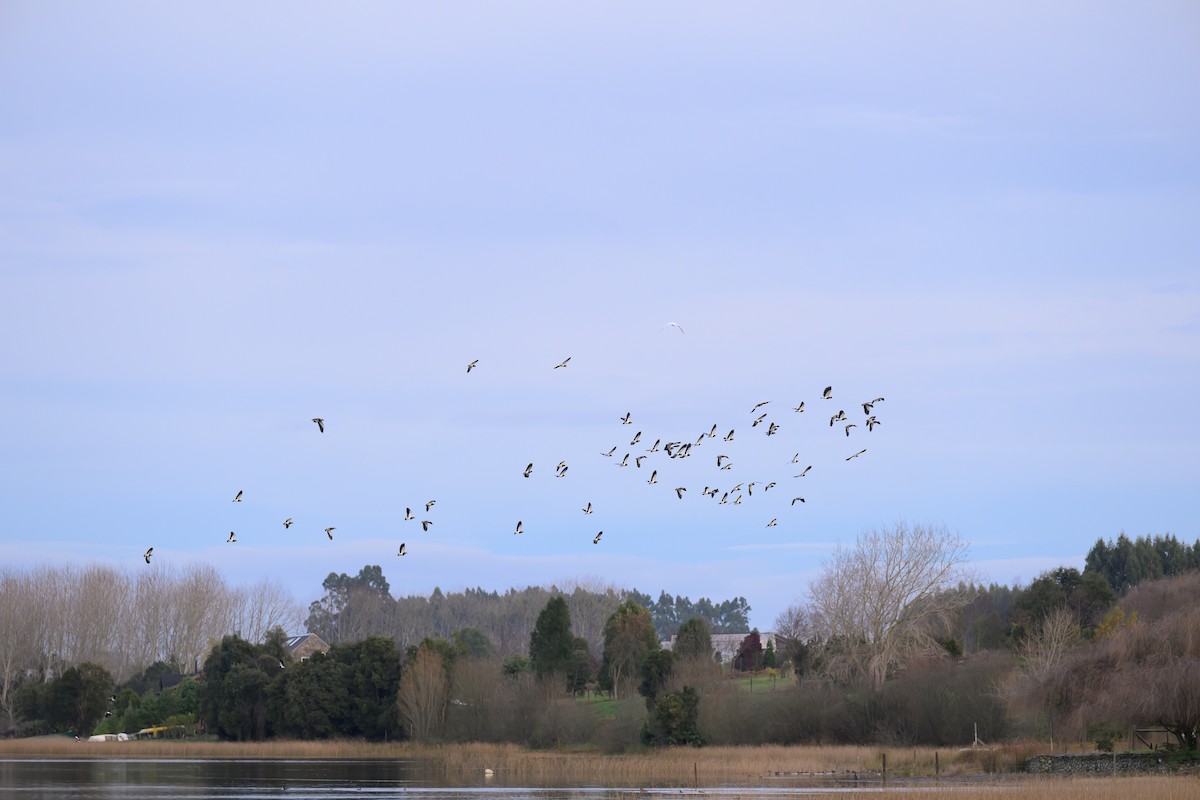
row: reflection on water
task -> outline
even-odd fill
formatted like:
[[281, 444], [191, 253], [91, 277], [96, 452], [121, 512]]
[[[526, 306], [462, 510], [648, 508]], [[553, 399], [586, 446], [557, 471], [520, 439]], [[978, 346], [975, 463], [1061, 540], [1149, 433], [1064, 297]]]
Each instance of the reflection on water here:
[[332, 800], [406, 798], [413, 800], [645, 800], [665, 800], [665, 796], [694, 795], [713, 796], [729, 800], [777, 799], [788, 796], [880, 791], [879, 784], [790, 784], [786, 786], [706, 788], [702, 790], [577, 787], [512, 787], [482, 775], [457, 781], [419, 761], [391, 760], [164, 760], [106, 759], [0, 759], [0, 799], [29, 800], [89, 799], [93, 798], [253, 800], [259, 798]]

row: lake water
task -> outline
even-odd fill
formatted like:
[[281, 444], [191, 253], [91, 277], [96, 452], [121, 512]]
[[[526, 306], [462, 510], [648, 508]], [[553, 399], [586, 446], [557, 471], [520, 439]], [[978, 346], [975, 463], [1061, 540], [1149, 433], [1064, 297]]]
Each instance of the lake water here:
[[388, 797], [418, 800], [660, 800], [685, 794], [741, 800], [773, 800], [801, 795], [822, 795], [881, 790], [880, 785], [819, 782], [807, 785], [792, 783], [786, 786], [706, 788], [699, 792], [687, 789], [625, 789], [590, 787], [513, 787], [480, 775], [478, 779], [449, 787], [442, 773], [432, 774], [422, 762], [394, 760], [163, 760], [105, 758], [101, 759], [0, 759], [0, 798], [15, 800], [109, 799], [252, 800], [260, 798], [282, 798], [286, 800], [381, 800]]

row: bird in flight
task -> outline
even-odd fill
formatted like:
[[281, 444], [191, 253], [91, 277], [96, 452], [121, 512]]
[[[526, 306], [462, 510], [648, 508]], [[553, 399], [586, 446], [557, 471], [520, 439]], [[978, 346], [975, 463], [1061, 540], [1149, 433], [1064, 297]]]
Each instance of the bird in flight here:
[[778, 430], [779, 426], [775, 423], [771, 422], [768, 429], [766, 434], [767, 436], [774, 435]]
[[654, 470], [646, 483], [653, 484], [657, 483], [657, 470]]
[[564, 462], [559, 468], [556, 474], [556, 478], [561, 478], [565, 476], [569, 468]]
[[628, 413], [619, 419], [623, 424], [631, 424], [631, 412], [627, 412]]
[[523, 534], [523, 523], [519, 520], [514, 531], [514, 535]]
[[622, 467], [628, 467], [627, 461], [630, 454], [626, 453], [622, 460], [618, 462], [617, 466]]
[[243, 490], [239, 490], [235, 496], [232, 502], [242, 502]]
[[646, 451], [651, 453], [658, 452], [661, 439], [656, 439], [655, 443]]
[[406, 555], [406, 543], [401, 543], [397, 552], [397, 556], [402, 556]]
[[635, 457], [635, 466], [640, 469], [642, 461], [648, 456], [642, 455]]
[[589, 501], [586, 506], [582, 508], [583, 513], [589, 515], [593, 513], [592, 507], [592, 503]]
[[283, 525], [286, 529], [290, 528], [291, 524], [293, 524], [293, 519], [289, 517], [283, 523]]
[[641, 430], [635, 434], [629, 445], [631, 446], [635, 445], [640, 439], [642, 434]]
[[832, 399], [832, 386], [826, 386], [822, 393], [822, 399]]
[[231, 531], [227, 540], [227, 543], [236, 542], [235, 532]]
[[415, 518], [411, 511], [411, 507], [406, 507], [406, 511], [404, 519], [406, 521], [415, 519]]
[[707, 433], [708, 438], [715, 438], [716, 433], [717, 429], [717, 425], [714, 423], [708, 434]]
[[675, 487], [675, 491], [679, 499], [682, 499], [683, 494], [686, 490], [686, 487]]
[[755, 427], [762, 422], [767, 415], [767, 413], [764, 413], [754, 420], [751, 427]]
[[835, 422], [842, 421], [846, 419], [844, 408], [831, 417], [830, 424], [831, 428]]
[[312, 422], [316, 423], [319, 429], [319, 432], [324, 433], [324, 418], [317, 418], [312, 418]]
[[615, 451], [616, 447], [615, 444], [609, 451], [605, 453], [601, 453], [602, 456], [608, 457], [612, 457]]
[[791, 500], [791, 505], [794, 506], [796, 502], [806, 503], [804, 502], [806, 502], [805, 498], [801, 497], [796, 497]]
[[794, 412], [803, 413], [805, 404], [802, 400], [799, 405], [793, 409]]
[[533, 468], [533, 464], [532, 462], [528, 464], [523, 473], [524, 478], [530, 478]]
[[335, 530], [335, 527], [328, 527], [324, 529], [324, 530], [330, 540], [334, 539], [333, 538], [332, 531]]
[[812, 469], [812, 465], [808, 465], [799, 475], [793, 477], [800, 478], [806, 476], [808, 472]]
[[664, 330], [669, 327], [673, 327], [677, 329], [682, 333], [685, 333], [682, 327], [677, 323], [673, 321], [668, 322], [661, 327], [659, 331]]
[[733, 441], [735, 429], [731, 429], [729, 433], [722, 439], [725, 441]]
[[553, 368], [555, 369], [562, 368], [566, 368], [568, 365], [568, 363], [571, 359], [571, 357], [568, 357], [560, 363]]
[[857, 457], [866, 452], [866, 448], [861, 450], [850, 456], [845, 459], [847, 461]]
[[868, 428], [868, 431], [872, 431], [875, 426], [881, 424], [874, 415], [868, 417], [865, 423]]
[[427, 512], [436, 504], [436, 500], [428, 500], [425, 505], [425, 511]]
[[143, 558], [144, 557], [146, 564], [149, 564], [154, 548], [150, 547], [144, 554]]
[[754, 413], [759, 408], [769, 403], [771, 401], [763, 401], [758, 403], [751, 409], [751, 413]]
[[845, 426], [845, 435], [848, 437], [850, 434], [850, 428], [858, 426], [854, 423], [850, 423]]
[[772, 527], [777, 526], [777, 518], [772, 518], [766, 527]]
[[433, 523], [431, 520], [422, 520], [421, 524], [422, 526], [423, 532], [428, 532], [429, 528]]
[[[466, 370], [468, 374], [472, 371], [472, 369], [476, 367], [478, 363], [478, 359], [475, 359], [468, 364]], [[403, 544], [401, 547], [403, 548]]]
[[598, 544], [603, 534], [603, 531], [599, 531], [593, 540], [593, 544]]

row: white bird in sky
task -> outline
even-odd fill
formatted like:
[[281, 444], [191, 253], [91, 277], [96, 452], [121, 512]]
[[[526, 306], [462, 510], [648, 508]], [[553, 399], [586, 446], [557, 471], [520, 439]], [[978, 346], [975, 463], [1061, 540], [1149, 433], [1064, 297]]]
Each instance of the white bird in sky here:
[[406, 507], [405, 515], [404, 519], [406, 521], [415, 519], [415, 518], [411, 511], [411, 507]]
[[234, 531], [230, 531], [229, 538], [228, 536], [227, 543], [233, 542], [236, 542], [235, 532]]
[[850, 423], [845, 426], [845, 435], [848, 437], [850, 434], [850, 428], [858, 426], [854, 423]]
[[867, 451], [866, 448], [863, 449], [848, 457], [844, 460], [848, 461], [859, 456]]
[[472, 371], [472, 369], [476, 367], [478, 363], [478, 359], [475, 359], [468, 364], [466, 370], [468, 374]]
[[312, 422], [316, 423], [319, 429], [319, 432], [324, 433], [324, 418], [317, 418], [312, 418]]
[[568, 365], [568, 363], [571, 359], [571, 357], [568, 357], [560, 363], [553, 368], [555, 369], [562, 368], [566, 368]]
[[777, 518], [772, 518], [766, 527], [773, 527], [777, 525]]
[[771, 402], [772, 401], [763, 401], [758, 403], [751, 409], [751, 413], [753, 413], [763, 406]]
[[242, 502], [243, 490], [239, 490], [234, 497], [232, 502]]
[[808, 465], [799, 475], [793, 477], [800, 478], [806, 476], [808, 472], [812, 469], [812, 465]]
[[514, 531], [514, 535], [521, 534], [523, 533], [523, 523], [519, 520]]
[[425, 507], [426, 513], [436, 504], [436, 500], [432, 499], [426, 502]]
[[675, 491], [679, 499], [682, 499], [684, 491], [686, 493], [686, 487], [675, 487]]
[[641, 430], [635, 434], [629, 445], [631, 446], [635, 445], [640, 439], [642, 434]]
[[293, 519], [289, 517], [289, 518], [285, 519], [283, 523], [283, 525], [286, 529], [290, 528], [291, 524], [293, 524]]
[[661, 439], [656, 439], [655, 443], [646, 451], [651, 453], [658, 452]]
[[423, 532], [428, 532], [429, 528], [433, 523], [431, 520], [422, 520], [421, 524], [422, 526]]
[[593, 544], [598, 544], [600, 540], [603, 535], [603, 531], [599, 531], [593, 540]]
[[823, 391], [822, 395], [822, 399], [832, 399], [832, 386], [827, 386]]
[[589, 501], [586, 506], [582, 508], [583, 513], [589, 515], [593, 513], [592, 507], [592, 503]]
[[324, 529], [324, 530], [330, 540], [334, 539], [333, 538], [332, 531], [336, 529], [335, 527], [328, 527]]
[[533, 464], [532, 462], [528, 464], [523, 473], [524, 478], [530, 478], [533, 468]]
[[144, 553], [144, 557], [146, 564], [149, 564], [152, 555], [155, 548], [151, 547]]
[[657, 483], [657, 470], [653, 470], [651, 475], [647, 482], [650, 484], [654, 484]]
[[628, 466], [627, 462], [630, 454], [626, 453], [622, 460], [618, 462], [617, 466], [622, 467], [626, 467]]
[[616, 448], [615, 444], [609, 451], [601, 454], [603, 456], [608, 457], [612, 457]]
[[802, 400], [799, 405], [793, 409], [794, 412], [803, 413], [805, 404]]
[[685, 333], [682, 327], [676, 322], [670, 321], [663, 325], [660, 330], [664, 330], [669, 327], [677, 328], [681, 333]]
[[619, 419], [623, 424], [631, 424], [631, 412], [627, 412], [628, 413]]
[[733, 441], [735, 429], [731, 429], [729, 433], [722, 439], [725, 441]]
[[397, 552], [397, 556], [402, 556], [406, 555], [406, 543], [401, 543]]

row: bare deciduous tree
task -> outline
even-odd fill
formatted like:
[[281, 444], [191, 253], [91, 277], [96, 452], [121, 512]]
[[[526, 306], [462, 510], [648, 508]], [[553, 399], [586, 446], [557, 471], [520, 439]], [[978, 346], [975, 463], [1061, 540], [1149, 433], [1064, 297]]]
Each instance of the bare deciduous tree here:
[[429, 741], [437, 737], [442, 730], [449, 698], [449, 684], [442, 656], [432, 649], [421, 647], [406, 668], [401, 678], [397, 698], [399, 712], [410, 736], [416, 741]]
[[872, 529], [859, 535], [853, 548], [838, 548], [810, 587], [811, 609], [816, 630], [830, 646], [826, 656], [828, 667], [845, 680], [865, 679], [875, 691], [881, 689], [889, 670], [913, 655], [937, 650], [937, 634], [948, 629], [955, 611], [969, 599], [955, 587], [965, 580], [966, 541], [946, 528], [927, 525], [911, 525], [901, 522], [888, 529]]

